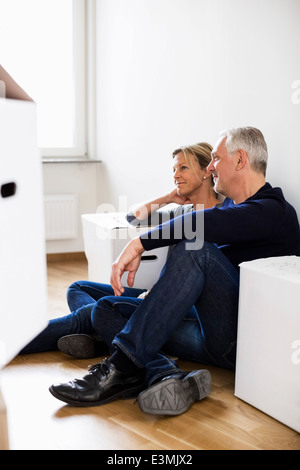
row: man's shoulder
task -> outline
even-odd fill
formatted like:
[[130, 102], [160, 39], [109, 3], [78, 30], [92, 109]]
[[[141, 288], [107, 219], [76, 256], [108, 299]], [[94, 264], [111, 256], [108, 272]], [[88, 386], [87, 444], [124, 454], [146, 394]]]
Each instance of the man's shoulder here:
[[226, 198], [223, 203], [222, 207], [226, 208], [227, 207], [237, 207], [249, 203], [253, 201], [260, 201], [264, 204], [264, 201], [279, 201], [286, 202], [283, 191], [280, 187], [273, 187], [268, 183], [267, 183], [259, 189], [256, 193], [241, 203], [237, 205], [230, 198]]
[[270, 208], [271, 207], [277, 208], [280, 207], [285, 210], [288, 209], [294, 212], [295, 210], [291, 203], [286, 200], [284, 193], [281, 187], [273, 187], [267, 182], [257, 193], [248, 200], [250, 202], [255, 201]]

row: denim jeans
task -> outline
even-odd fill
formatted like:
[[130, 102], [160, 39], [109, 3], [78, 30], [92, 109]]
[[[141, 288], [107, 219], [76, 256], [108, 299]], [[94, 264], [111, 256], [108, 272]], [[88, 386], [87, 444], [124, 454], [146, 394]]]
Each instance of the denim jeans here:
[[216, 246], [206, 242], [201, 250], [186, 250], [185, 242], [180, 242], [173, 248], [159, 279], [145, 300], [133, 298], [108, 296], [100, 299], [93, 308], [91, 318], [94, 331], [104, 339], [106, 343], [119, 348], [140, 368], [145, 368], [147, 382], [150, 384], [156, 380], [179, 370], [174, 361], [167, 356], [173, 355], [183, 360], [189, 360], [234, 369], [235, 365], [239, 286], [239, 273], [235, 268]]
[[[91, 321], [91, 312], [97, 301], [103, 297], [114, 294], [110, 285], [103, 284], [86, 281], [79, 281], [74, 283], [68, 288], [67, 295], [67, 301], [71, 313], [65, 316], [50, 320], [48, 326], [19, 353], [26, 354], [57, 350], [57, 343], [60, 338], [67, 335], [76, 334], [87, 334], [96, 336]], [[125, 289], [124, 295], [137, 296], [144, 291], [140, 289]]]

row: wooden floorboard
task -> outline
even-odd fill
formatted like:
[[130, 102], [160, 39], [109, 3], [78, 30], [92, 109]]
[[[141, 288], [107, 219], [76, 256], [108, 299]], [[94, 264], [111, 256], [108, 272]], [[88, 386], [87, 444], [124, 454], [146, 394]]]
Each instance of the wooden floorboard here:
[[[145, 414], [141, 412], [135, 400], [120, 400], [100, 407], [84, 408], [75, 408], [65, 405], [57, 400], [49, 393], [48, 388], [52, 383], [63, 382], [84, 375], [91, 360], [75, 360], [57, 352], [47, 353], [16, 357], [1, 373], [1, 388], [6, 403], [10, 448], [18, 450], [167, 450], [300, 450], [300, 435], [294, 431], [234, 396], [234, 373], [214, 367], [208, 367], [212, 375], [213, 387], [210, 396], [201, 402], [195, 403], [189, 411], [179, 417], [158, 417]], [[66, 288], [73, 282], [79, 279], [87, 279], [87, 265], [85, 259], [68, 259], [48, 262], [48, 305], [50, 318], [68, 313], [66, 298]], [[186, 370], [198, 369], [202, 366], [194, 363], [180, 362], [181, 367]]]

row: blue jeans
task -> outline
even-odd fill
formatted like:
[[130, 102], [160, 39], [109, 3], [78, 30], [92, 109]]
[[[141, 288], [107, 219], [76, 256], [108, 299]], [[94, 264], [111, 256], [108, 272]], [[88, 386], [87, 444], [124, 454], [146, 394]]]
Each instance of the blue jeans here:
[[178, 372], [178, 366], [167, 355], [174, 355], [183, 360], [189, 360], [231, 369], [235, 368], [239, 286], [239, 273], [235, 268], [216, 246], [206, 242], [201, 250], [186, 250], [185, 242], [180, 242], [173, 249], [159, 279], [145, 300], [133, 298], [108, 296], [100, 299], [93, 308], [91, 318], [94, 331], [103, 338], [105, 342], [119, 348], [139, 367], [145, 369], [148, 384], [171, 373]]
[[[91, 315], [93, 308], [98, 300], [109, 295], [113, 295], [113, 291], [110, 285], [102, 284], [86, 281], [79, 281], [74, 283], [68, 288], [67, 295], [67, 300], [71, 313], [65, 316], [50, 320], [48, 326], [19, 353], [26, 354], [57, 350], [57, 343], [60, 338], [67, 335], [76, 334], [87, 334], [96, 336], [91, 321]], [[124, 296], [129, 295], [135, 297], [144, 291], [140, 289], [125, 289]]]

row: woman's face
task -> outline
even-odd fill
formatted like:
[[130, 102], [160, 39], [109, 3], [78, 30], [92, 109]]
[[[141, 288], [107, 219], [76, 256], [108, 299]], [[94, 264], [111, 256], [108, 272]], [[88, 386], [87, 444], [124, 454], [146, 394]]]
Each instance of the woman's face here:
[[177, 189], [178, 195], [183, 196], [188, 196], [194, 193], [202, 184], [206, 171], [201, 169], [197, 161], [191, 155], [190, 163], [187, 162], [182, 151], [173, 158], [173, 166], [174, 182]]

